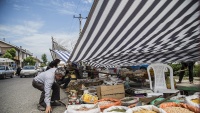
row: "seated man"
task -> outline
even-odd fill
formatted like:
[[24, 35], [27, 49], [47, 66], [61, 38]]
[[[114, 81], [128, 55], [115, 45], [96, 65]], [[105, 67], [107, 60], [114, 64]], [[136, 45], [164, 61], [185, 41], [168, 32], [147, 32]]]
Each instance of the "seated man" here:
[[[60, 90], [59, 86], [56, 82], [56, 80], [60, 80], [65, 74], [65, 69], [62, 67], [58, 68], [51, 68], [48, 70], [39, 74], [39, 75], [34, 78], [32, 83], [33, 87], [41, 91], [42, 92], [40, 98], [38, 108], [40, 110], [45, 111], [45, 113], [50, 113], [52, 110], [51, 106], [57, 106], [62, 104], [56, 102], [56, 100], [60, 100]], [[51, 95], [51, 90], [53, 90], [52, 94]], [[46, 112], [45, 110], [46, 107]], [[52, 100], [52, 104], [51, 102]]]

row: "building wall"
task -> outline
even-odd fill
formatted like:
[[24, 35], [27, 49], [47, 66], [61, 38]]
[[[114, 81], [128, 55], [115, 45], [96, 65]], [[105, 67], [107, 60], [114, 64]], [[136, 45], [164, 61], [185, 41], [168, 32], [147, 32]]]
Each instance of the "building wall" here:
[[22, 49], [21, 45], [20, 47], [15, 46], [4, 41], [1, 41], [0, 39], [0, 49], [1, 55], [5, 54], [5, 52], [9, 49], [14, 48], [16, 51], [16, 57], [14, 57], [14, 58], [16, 65], [17, 66], [21, 66], [22, 68], [23, 64], [23, 60], [26, 58], [28, 57], [26, 56], [32, 56], [32, 52], [31, 54], [29, 51]]

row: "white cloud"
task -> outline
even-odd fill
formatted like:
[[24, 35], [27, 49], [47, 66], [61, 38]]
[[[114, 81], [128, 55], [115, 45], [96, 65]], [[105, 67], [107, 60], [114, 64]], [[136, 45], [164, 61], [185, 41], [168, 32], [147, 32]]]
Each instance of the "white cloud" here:
[[83, 0], [84, 3], [89, 3], [89, 4], [93, 3], [94, 0]]
[[56, 41], [57, 42], [59, 43], [57, 44], [64, 46], [65, 47], [72, 52], [73, 49], [77, 41], [78, 37], [78, 33], [70, 33], [70, 35], [64, 34], [65, 33], [61, 34], [54, 35], [54, 37], [53, 37]]
[[71, 14], [69, 15], [78, 14], [76, 13], [75, 12], [64, 9], [57, 9], [58, 13], [61, 14]]
[[37, 33], [39, 29], [43, 26], [43, 22], [39, 21], [24, 21], [22, 25], [12, 25], [8, 26], [4, 25], [0, 25], [0, 32], [5, 31], [3, 32], [8, 32], [12, 34], [19, 35], [29, 35], [35, 33]]
[[[52, 48], [52, 41], [51, 37], [53, 37], [58, 43], [72, 51], [72, 49], [76, 42], [75, 42], [78, 38], [78, 32], [76, 33], [57, 32], [53, 33], [52, 32], [50, 33], [47, 32], [43, 33], [39, 33], [38, 30], [43, 26], [43, 22], [31, 21], [26, 21], [21, 25], [11, 25], [13, 26], [0, 25], [0, 37], [2, 38], [6, 38], [6, 40], [17, 46], [22, 46], [22, 48], [30, 51], [35, 56], [37, 56], [37, 58], [41, 59], [41, 55], [45, 53], [46, 54], [49, 61], [53, 60], [52, 59], [49, 49]], [[8, 38], [10, 39], [7, 39]]]
[[67, 14], [71, 15], [76, 13], [74, 12], [77, 7], [76, 5], [78, 5], [73, 2], [75, 1], [70, 1], [56, 0], [57, 1], [53, 0], [50, 0], [48, 3], [48, 4], [45, 2], [41, 1], [36, 3], [38, 5], [42, 6], [43, 8], [52, 12], [55, 12], [56, 10], [56, 13], [63, 14]]
[[45, 53], [47, 56], [48, 61], [51, 61], [52, 59], [51, 54], [49, 50], [50, 49], [52, 49], [52, 41], [51, 37], [52, 37], [56, 40], [57, 40], [59, 44], [68, 48], [71, 50], [72, 47], [68, 44], [71, 40], [72, 42], [74, 38], [75, 40], [76, 35], [75, 33], [71, 35], [70, 36], [65, 33], [46, 33], [42, 34], [34, 34], [30, 36], [26, 37], [20, 38], [20, 40], [15, 40], [11, 42], [15, 44], [19, 44], [23, 45], [22, 48], [25, 49], [29, 50], [34, 56], [37, 56], [37, 58], [41, 59], [41, 55]]

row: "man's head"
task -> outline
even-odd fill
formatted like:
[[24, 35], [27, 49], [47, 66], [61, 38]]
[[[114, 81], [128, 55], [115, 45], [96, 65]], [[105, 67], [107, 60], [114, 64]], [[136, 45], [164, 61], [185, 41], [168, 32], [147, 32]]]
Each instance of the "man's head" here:
[[55, 76], [56, 80], [58, 80], [62, 79], [63, 75], [64, 77], [66, 72], [65, 68], [61, 67], [57, 68], [55, 72]]

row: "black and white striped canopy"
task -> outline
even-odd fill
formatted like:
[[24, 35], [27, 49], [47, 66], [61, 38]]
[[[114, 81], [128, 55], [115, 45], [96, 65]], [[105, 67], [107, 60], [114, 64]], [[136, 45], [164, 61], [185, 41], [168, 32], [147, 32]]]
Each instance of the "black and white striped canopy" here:
[[52, 49], [50, 49], [51, 54], [53, 59], [63, 59], [61, 60], [67, 63], [68, 60], [70, 56], [70, 51], [66, 48], [60, 44], [55, 40], [54, 39], [52, 36]]
[[69, 58], [70, 54], [71, 53], [66, 52], [68, 51], [56, 50], [52, 50], [57, 56], [58, 54], [58, 58], [61, 59], [62, 59], [62, 61], [66, 62], [66, 64]]
[[91, 63], [92, 65], [105, 66], [124, 66], [137, 64], [144, 63], [163, 62], [163, 63], [179, 61], [186, 61], [191, 60], [196, 61], [200, 59], [200, 4], [199, 0], [95, 0], [92, 7], [85, 25], [77, 43], [69, 60], [73, 62], [83, 61]]

